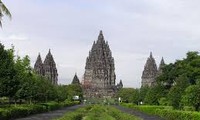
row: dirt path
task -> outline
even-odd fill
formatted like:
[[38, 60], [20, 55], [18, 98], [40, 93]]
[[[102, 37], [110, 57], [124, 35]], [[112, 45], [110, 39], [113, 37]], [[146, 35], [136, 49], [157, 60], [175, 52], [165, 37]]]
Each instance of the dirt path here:
[[123, 112], [134, 115], [143, 119], [144, 120], [163, 120], [163, 119], [157, 116], [149, 115], [139, 111], [131, 109], [132, 108], [127, 108], [120, 106], [113, 106], [115, 107]]
[[84, 105], [77, 105], [75, 106], [74, 106], [63, 108], [59, 110], [52, 111], [47, 113], [36, 114], [31, 116], [25, 117], [27, 118], [21, 118], [15, 120], [50, 120], [61, 117], [62, 116], [67, 112], [76, 110], [76, 109], [81, 107]]

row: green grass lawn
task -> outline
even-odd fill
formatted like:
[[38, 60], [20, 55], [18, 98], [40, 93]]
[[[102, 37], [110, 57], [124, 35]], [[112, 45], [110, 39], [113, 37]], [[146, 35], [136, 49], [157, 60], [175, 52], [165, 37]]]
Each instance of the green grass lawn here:
[[62, 118], [56, 119], [59, 120], [141, 120], [141, 119], [132, 115], [124, 113], [117, 109], [111, 106], [103, 105], [88, 105], [83, 108], [79, 108], [79, 109], [73, 112], [67, 112]]

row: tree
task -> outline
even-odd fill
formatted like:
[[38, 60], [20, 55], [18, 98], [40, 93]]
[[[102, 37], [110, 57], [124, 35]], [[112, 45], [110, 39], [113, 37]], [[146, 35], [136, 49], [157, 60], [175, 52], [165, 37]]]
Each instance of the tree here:
[[73, 96], [79, 96], [81, 99], [83, 96], [83, 92], [81, 86], [76, 84], [71, 84], [66, 86], [66, 91], [68, 94], [68, 99], [72, 100], [73, 98]]
[[160, 85], [162, 84], [157, 84], [157, 85], [150, 88], [149, 89], [145, 97], [144, 102], [146, 104], [155, 105], [159, 105], [159, 101], [162, 96], [163, 98], [166, 94], [164, 87], [165, 86]]
[[0, 96], [2, 97], [4, 96], [9, 98], [10, 99], [14, 97], [16, 92], [19, 88], [19, 86], [20, 82], [18, 80], [14, 79], [14, 77], [16, 74], [16, 72], [14, 68], [14, 51], [13, 47], [12, 49], [5, 50], [4, 46], [1, 43], [0, 45], [0, 64], [1, 62], [0, 67]]
[[3, 0], [0, 0], [0, 25], [2, 28], [2, 17], [5, 15], [9, 17], [11, 20], [11, 16], [12, 17], [10, 12], [7, 8], [2, 1]]
[[176, 83], [174, 85], [170, 90], [168, 94], [168, 98], [170, 105], [172, 105], [174, 109], [181, 109], [183, 107], [181, 103], [181, 99], [184, 93], [184, 91], [189, 85], [189, 81], [186, 75], [182, 75], [180, 76], [176, 79]]
[[47, 79], [43, 77], [39, 76], [36, 75], [35, 80], [35, 88], [33, 92], [35, 94], [34, 96], [34, 100], [38, 102], [45, 102], [53, 100], [55, 100], [57, 96], [57, 92], [55, 86], [56, 85], [51, 84], [51, 82]]
[[157, 81], [167, 84], [166, 85], [169, 90], [173, 85], [177, 78], [182, 75], [186, 75], [187, 76], [190, 83], [191, 84], [196, 84], [196, 80], [200, 78], [200, 57], [198, 52], [194, 51], [192, 52], [188, 52], [186, 56], [187, 57], [182, 60], [178, 60], [174, 63], [170, 63], [170, 64], [165, 66], [163, 69], [162, 74], [157, 77]]
[[21, 99], [28, 100], [31, 104], [32, 99], [34, 95], [32, 91], [34, 90], [34, 87], [35, 83], [34, 79], [30, 65], [30, 60], [28, 56], [26, 56], [22, 59], [18, 56], [15, 62], [14, 67], [16, 72], [16, 76], [15, 74], [14, 79], [20, 82], [19, 87], [19, 88], [16, 93], [15, 95], [15, 99]]
[[57, 96], [57, 98], [56, 98], [58, 102], [66, 100], [68, 96], [67, 87], [66, 85], [58, 85], [60, 86], [56, 86]]
[[145, 97], [150, 88], [147, 86], [142, 86], [139, 91], [139, 102], [144, 102]]
[[118, 91], [117, 96], [117, 97], [121, 97], [122, 101], [132, 103], [138, 104], [139, 100], [139, 91], [135, 89], [131, 88], [122, 88]]
[[185, 94], [182, 99], [183, 99], [183, 101], [186, 105], [190, 105], [194, 107], [195, 109], [195, 111], [199, 111], [200, 107], [200, 85], [192, 85], [188, 87], [187, 87], [185, 91]]
[[15, 97], [18, 101], [18, 99], [22, 99], [28, 101], [30, 102], [28, 103], [32, 103], [32, 101], [36, 93], [37, 92], [33, 92], [36, 91], [35, 86], [35, 80], [33, 80], [32, 75], [29, 75], [25, 77], [27, 78], [22, 81], [24, 82], [20, 84], [20, 88], [18, 90], [15, 95]]

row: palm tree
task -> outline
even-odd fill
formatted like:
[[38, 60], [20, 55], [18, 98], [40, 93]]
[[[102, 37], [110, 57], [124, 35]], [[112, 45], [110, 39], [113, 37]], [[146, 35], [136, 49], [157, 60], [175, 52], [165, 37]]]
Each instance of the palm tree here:
[[12, 17], [10, 12], [6, 7], [2, 1], [3, 0], [0, 0], [0, 27], [2, 27], [2, 17], [5, 15], [9, 17], [11, 20], [11, 16]]

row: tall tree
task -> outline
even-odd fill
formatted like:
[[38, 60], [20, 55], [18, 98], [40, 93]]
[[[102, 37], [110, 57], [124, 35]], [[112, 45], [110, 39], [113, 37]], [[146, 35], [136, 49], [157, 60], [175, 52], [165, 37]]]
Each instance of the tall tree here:
[[195, 109], [195, 111], [199, 111], [200, 105], [200, 85], [190, 85], [192, 86], [187, 87], [185, 91], [185, 95], [183, 96], [182, 100], [185, 104], [186, 105], [190, 105], [194, 107]]
[[138, 104], [139, 100], [139, 90], [138, 89], [130, 88], [123, 88], [119, 90], [117, 94], [117, 97], [119, 97], [123, 100], [121, 101], [132, 103]]
[[166, 91], [163, 85], [159, 84], [150, 88], [149, 89], [147, 93], [146, 94], [144, 101], [145, 104], [155, 105], [159, 105], [159, 100], [166, 95]]
[[181, 99], [184, 94], [184, 90], [190, 85], [188, 78], [186, 75], [183, 75], [179, 76], [178, 79], [177, 77], [175, 81], [176, 81], [174, 85], [170, 90], [168, 94], [169, 104], [173, 106], [174, 109], [182, 109], [183, 105], [182, 107]]
[[2, 1], [3, 0], [0, 0], [0, 27], [2, 27], [2, 17], [5, 15], [9, 17], [11, 20], [11, 16], [12, 17], [10, 12], [7, 8]]
[[16, 72], [14, 68], [14, 52], [13, 54], [14, 50], [12, 49], [6, 50], [2, 44], [0, 42], [0, 64], [1, 62], [0, 67], [0, 96], [5, 96], [11, 98], [13, 98], [19, 86], [19, 81], [15, 79], [14, 80], [14, 76], [16, 75]]

